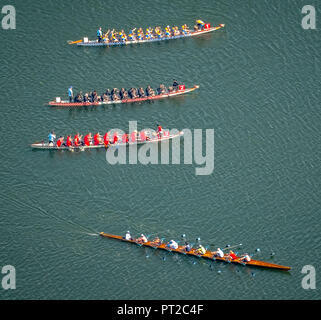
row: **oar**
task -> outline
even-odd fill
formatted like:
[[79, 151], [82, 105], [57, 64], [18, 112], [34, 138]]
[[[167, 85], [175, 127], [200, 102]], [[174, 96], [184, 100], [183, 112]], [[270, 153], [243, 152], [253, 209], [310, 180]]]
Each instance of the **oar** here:
[[69, 45], [79, 43], [83, 41], [82, 38], [81, 40], [73, 41], [69, 41], [68, 44], [71, 44]]
[[226, 248], [222, 249], [222, 251], [233, 248], [237, 247], [242, 246], [241, 242], [240, 244], [232, 246], [229, 246], [229, 244]]

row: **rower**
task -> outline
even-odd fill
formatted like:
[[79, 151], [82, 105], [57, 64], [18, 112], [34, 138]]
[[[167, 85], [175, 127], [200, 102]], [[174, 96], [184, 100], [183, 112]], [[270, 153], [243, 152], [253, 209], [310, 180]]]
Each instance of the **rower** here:
[[133, 240], [132, 239], [131, 235], [129, 231], [128, 230], [125, 236], [125, 240], [129, 241]]
[[223, 251], [219, 248], [218, 248], [215, 254], [219, 257], [222, 258], [224, 257], [224, 255]]
[[67, 148], [68, 147], [72, 147], [72, 140], [71, 135], [68, 135], [66, 141]]
[[55, 131], [51, 131], [48, 136], [48, 145], [53, 145], [56, 138], [56, 136], [54, 132]]
[[144, 130], [143, 129], [140, 133], [140, 139], [141, 141], [145, 141], [146, 139], [146, 135]]
[[64, 137], [62, 136], [60, 136], [56, 143], [57, 147], [59, 148], [63, 146]]
[[246, 262], [250, 262], [251, 260], [250, 256], [247, 254], [245, 254], [242, 258], [243, 261]]
[[191, 250], [191, 245], [187, 242], [185, 242], [185, 250], [186, 252], [190, 252]]
[[101, 42], [102, 40], [102, 28], [101, 27], [97, 30], [97, 34], [98, 42]]
[[169, 248], [174, 249], [178, 249], [178, 243], [176, 241], [172, 240], [171, 239], [167, 245]]
[[137, 240], [138, 243], [147, 243], [148, 241], [145, 235], [143, 234], [141, 234], [141, 235]]
[[206, 253], [206, 249], [201, 245], [199, 245], [197, 251], [198, 254], [204, 255]]
[[88, 134], [84, 136], [84, 145], [86, 146], [90, 146], [92, 138], [91, 132], [90, 134], [89, 132]]
[[73, 100], [73, 93], [72, 86], [70, 86], [68, 90], [68, 95], [70, 104]]
[[231, 250], [229, 252], [229, 257], [233, 260], [237, 259], [237, 257], [235, 253]]

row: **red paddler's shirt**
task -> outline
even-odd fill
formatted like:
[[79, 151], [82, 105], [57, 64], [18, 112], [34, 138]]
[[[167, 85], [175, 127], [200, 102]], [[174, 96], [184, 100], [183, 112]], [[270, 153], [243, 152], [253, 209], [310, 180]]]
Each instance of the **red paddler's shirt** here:
[[79, 142], [80, 138], [79, 140], [79, 135], [75, 135], [74, 140], [74, 142], [75, 146], [79, 146], [80, 144], [80, 140]]
[[118, 137], [115, 133], [113, 137], [113, 142], [114, 144], [118, 142]]
[[141, 141], [145, 141], [146, 139], [146, 135], [144, 131], [141, 131], [140, 133], [140, 137]]
[[70, 136], [68, 136], [66, 141], [66, 145], [69, 147], [73, 146], [72, 145], [72, 140]]
[[128, 136], [126, 133], [122, 136], [122, 141], [123, 143], [127, 143], [129, 141]]
[[107, 145], [109, 144], [109, 137], [108, 133], [109, 132], [105, 133], [104, 138], [103, 136], [104, 142], [104, 144]]
[[94, 136], [94, 143], [95, 145], [99, 145], [100, 143], [100, 136], [97, 132]]
[[61, 147], [63, 142], [63, 138], [59, 138], [57, 141], [57, 146], [60, 147]]
[[136, 132], [132, 132], [131, 135], [131, 142], [136, 142], [136, 136], [137, 138]]
[[90, 141], [89, 134], [87, 134], [84, 138], [84, 143], [86, 146], [90, 146]]

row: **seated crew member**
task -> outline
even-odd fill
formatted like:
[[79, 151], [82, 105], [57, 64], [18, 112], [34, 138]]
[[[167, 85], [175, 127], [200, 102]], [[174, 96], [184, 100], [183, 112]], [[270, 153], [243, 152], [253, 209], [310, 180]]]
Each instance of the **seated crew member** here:
[[196, 25], [199, 30], [202, 30], [204, 27], [205, 23], [201, 20], [196, 20]]
[[197, 251], [198, 254], [204, 255], [206, 253], [206, 249], [201, 245], [199, 245]]
[[118, 134], [116, 131], [113, 136], [113, 144], [117, 144], [119, 139], [118, 138]]
[[63, 146], [64, 137], [62, 136], [60, 136], [56, 143], [57, 147], [59, 147], [59, 148]]
[[131, 235], [129, 231], [127, 231], [125, 237], [124, 236], [125, 240], [131, 241], [129, 240], [133, 240], [132, 239]]
[[72, 147], [72, 140], [71, 135], [68, 135], [66, 141], [66, 146], [68, 147]]
[[178, 249], [178, 243], [176, 241], [172, 240], [171, 239], [167, 245], [167, 247], [171, 248], [172, 249]]
[[158, 237], [157, 237], [151, 242], [155, 245], [160, 245], [162, 242], [160, 238]]
[[137, 140], [137, 130], [135, 130], [131, 133], [130, 138], [131, 142], [136, 142]]
[[136, 242], [141, 243], [147, 243], [148, 241], [145, 235], [144, 234], [140, 234], [142, 235], [136, 240]]
[[122, 136], [122, 142], [124, 143], [128, 143], [129, 141], [128, 134], [126, 133], [125, 132]]
[[98, 145], [101, 144], [101, 137], [99, 133], [99, 132], [95, 134], [93, 140], [94, 138], [94, 145]]
[[102, 40], [102, 28], [101, 27], [97, 30], [97, 34], [98, 42], [101, 42]]
[[55, 133], [53, 132], [55, 131], [51, 131], [48, 136], [48, 145], [53, 145], [55, 141], [56, 137]]
[[160, 139], [163, 135], [163, 129], [161, 125], [157, 125], [157, 133]]
[[219, 247], [215, 253], [215, 256], [217, 256], [221, 258], [225, 257], [224, 256], [224, 253], [223, 252]]
[[173, 83], [173, 85], [172, 85], [174, 89], [174, 90], [178, 90], [177, 89], [179, 85], [178, 81], [176, 80], [174, 80]]
[[78, 147], [81, 145], [81, 137], [78, 132], [74, 137], [74, 144], [77, 148]]
[[242, 261], [246, 262], [250, 262], [251, 260], [250, 256], [247, 254], [246, 254], [242, 257]]
[[229, 257], [233, 260], [237, 259], [237, 257], [235, 253], [231, 250], [229, 252]]
[[186, 252], [190, 252], [191, 251], [191, 247], [189, 243], [187, 242], [185, 242], [185, 248], [184, 248]]
[[107, 146], [108, 146], [110, 142], [109, 139], [109, 134], [110, 133], [106, 132], [103, 138], [104, 142], [104, 145]]
[[139, 135], [140, 135], [140, 140], [142, 141], [146, 141], [146, 135], [144, 130], [142, 130]]
[[89, 132], [88, 134], [84, 136], [84, 145], [86, 146], [90, 146], [92, 138], [91, 132], [90, 134]]

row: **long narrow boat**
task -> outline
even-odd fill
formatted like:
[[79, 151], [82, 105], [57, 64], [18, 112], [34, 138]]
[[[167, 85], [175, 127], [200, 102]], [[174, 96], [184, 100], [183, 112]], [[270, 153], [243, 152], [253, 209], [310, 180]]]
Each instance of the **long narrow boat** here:
[[109, 46], [122, 46], [126, 45], [143, 43], [156, 42], [175, 39], [185, 38], [197, 36], [209, 33], [220, 29], [226, 26], [224, 25], [226, 24], [220, 24], [217, 26], [215, 26], [200, 30], [194, 31], [192, 31], [186, 34], [182, 34], [174, 36], [165, 37], [159, 37], [151, 39], [137, 40], [139, 39], [125, 41], [107, 42], [106, 41], [98, 42], [98, 40], [88, 40], [87, 36], [86, 38], [85, 36], [82, 40], [72, 41], [68, 43], [70, 44], [77, 44], [77, 46], [104, 47]]
[[182, 85], [182, 89], [179, 89], [170, 93], [159, 94], [154, 96], [149, 96], [138, 98], [130, 99], [125, 99], [113, 101], [109, 101], [87, 102], [70, 102], [66, 100], [61, 101], [59, 97], [54, 101], [50, 101], [48, 104], [51, 106], [67, 107], [90, 106], [106, 105], [111, 104], [133, 103], [138, 102], [155, 100], [167, 98], [182, 95], [193, 91], [199, 88], [199, 85], [195, 85], [191, 88], [185, 88]]
[[[238, 264], [255, 267], [260, 267], [265, 268], [282, 270], [287, 271], [291, 269], [291, 267], [275, 264], [257, 260], [252, 260], [248, 262], [243, 261], [241, 256], [234, 260], [231, 260], [227, 254], [222, 258], [214, 256], [214, 251], [207, 250], [205, 254], [201, 255], [194, 249], [188, 252], [186, 252], [183, 246], [178, 246], [178, 249], [171, 249], [166, 246], [166, 243], [157, 243], [153, 241], [149, 241], [139, 245], [147, 247], [169, 251], [179, 253], [190, 256], [200, 257], [211, 260], [215, 260], [224, 262]], [[138, 244], [135, 240], [128, 240], [124, 239], [124, 237], [101, 232], [100, 236], [118, 240], [131, 243]]]
[[[170, 134], [169, 131], [164, 131], [164, 134], [161, 138], [156, 135], [149, 134], [149, 140], [147, 140], [143, 141], [138, 139], [136, 142], [130, 142], [126, 143], [120, 142], [116, 144], [111, 144], [107, 147], [121, 147], [135, 145], [154, 143], [158, 143], [162, 141], [165, 141], [180, 137], [184, 134], [183, 131], [180, 132], [176, 134]], [[31, 147], [35, 149], [54, 150], [64, 150], [75, 151], [77, 150], [82, 151], [88, 149], [95, 149], [106, 148], [105, 144], [93, 145], [85, 146], [87, 145], [75, 147], [77, 146], [74, 146], [70, 147], [64, 146], [59, 147], [56, 145], [50, 145], [46, 142], [42, 141], [43, 142], [36, 142], [32, 144], [31, 143]], [[148, 137], [148, 133], [146, 130], [146, 134]]]

